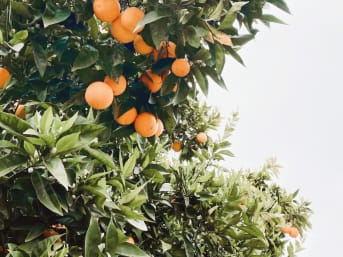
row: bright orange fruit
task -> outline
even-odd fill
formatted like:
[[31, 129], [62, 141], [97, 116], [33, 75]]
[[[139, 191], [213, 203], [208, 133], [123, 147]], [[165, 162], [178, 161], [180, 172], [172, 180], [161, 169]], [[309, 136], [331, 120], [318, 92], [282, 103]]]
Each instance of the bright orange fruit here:
[[137, 116], [137, 109], [134, 107], [133, 107], [127, 111], [119, 116], [119, 117], [117, 116], [119, 112], [119, 108], [118, 107], [115, 116], [115, 120], [118, 124], [123, 125], [128, 125], [132, 124], [135, 120]]
[[95, 16], [99, 19], [104, 22], [111, 22], [115, 20], [120, 14], [120, 3], [116, 0], [94, 0], [93, 3], [93, 9]]
[[112, 103], [114, 98], [112, 88], [107, 84], [103, 82], [94, 82], [88, 86], [85, 93], [85, 100], [89, 106], [90, 105], [93, 108], [97, 110], [103, 110], [109, 107]]
[[0, 87], [1, 89], [4, 88], [4, 87], [6, 83], [10, 77], [11, 76], [9, 72], [6, 68], [0, 68]]
[[144, 112], [139, 114], [138, 115], [135, 121], [134, 125], [136, 132], [142, 136], [143, 137], [149, 137], [154, 136], [158, 128], [156, 116], [151, 113], [147, 112]]
[[118, 80], [118, 82], [117, 82], [114, 80], [113, 80], [108, 76], [105, 77], [104, 82], [109, 85], [112, 89], [113, 93], [114, 96], [118, 96], [124, 93], [127, 87], [127, 83], [126, 78], [122, 75], [121, 75]]

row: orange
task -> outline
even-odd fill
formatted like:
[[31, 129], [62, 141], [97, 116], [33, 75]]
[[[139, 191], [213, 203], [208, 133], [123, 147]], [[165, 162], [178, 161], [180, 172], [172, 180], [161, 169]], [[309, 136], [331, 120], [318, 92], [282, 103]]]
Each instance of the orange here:
[[[59, 233], [52, 229], [45, 229], [42, 234], [44, 238], [47, 238], [53, 236], [59, 235]], [[62, 242], [62, 240], [63, 239], [59, 238], [58, 237], [57, 242]]]
[[182, 145], [180, 141], [179, 140], [175, 140], [172, 145], [172, 149], [176, 152], [180, 152], [182, 148]]
[[174, 42], [170, 41], [162, 41], [160, 44], [160, 51], [162, 51], [161, 58], [176, 58], [176, 54], [175, 52], [176, 48], [176, 44]]
[[184, 77], [188, 75], [190, 71], [190, 65], [188, 61], [184, 58], [178, 58], [180, 59], [176, 59], [172, 64], [171, 69], [173, 74], [178, 77]]
[[128, 125], [132, 124], [135, 120], [137, 116], [137, 111], [135, 107], [133, 107], [127, 111], [119, 116], [119, 117], [117, 116], [119, 112], [119, 108], [118, 107], [115, 116], [115, 120], [118, 124], [123, 125]]
[[109, 85], [112, 89], [113, 93], [114, 96], [118, 96], [124, 93], [126, 89], [127, 85], [127, 83], [126, 78], [122, 75], [121, 75], [118, 80], [118, 82], [117, 82], [113, 80], [108, 76], [105, 77], [104, 82]]
[[143, 137], [149, 137], [154, 136], [158, 128], [156, 116], [151, 113], [147, 112], [143, 112], [138, 115], [135, 121], [134, 126], [137, 133]]
[[4, 88], [4, 87], [6, 83], [10, 77], [11, 76], [9, 72], [6, 68], [0, 68], [0, 87], [1, 89]]
[[284, 234], [290, 234], [290, 233], [292, 229], [292, 228], [288, 226], [285, 226], [281, 228], [281, 232]]
[[121, 14], [117, 19], [112, 22], [111, 27], [111, 33], [114, 38], [119, 42], [125, 44], [133, 41], [136, 36], [137, 36], [137, 33], [134, 33], [127, 30], [123, 27], [122, 23]]
[[163, 122], [159, 119], [157, 119], [157, 130], [155, 134], [156, 136], [160, 136], [163, 132], [164, 131], [164, 127]]
[[161, 89], [162, 85], [162, 80], [161, 76], [158, 75], [153, 73], [151, 70], [147, 70], [146, 73], [142, 74], [140, 78], [143, 84], [145, 84], [153, 94], [157, 92]]
[[127, 242], [131, 244], [135, 244], [135, 241], [133, 237], [131, 235], [127, 240]]
[[134, 47], [137, 53], [141, 54], [142, 55], [146, 55], [150, 54], [153, 50], [153, 47], [152, 47], [146, 43], [141, 35], [137, 35], [134, 40]]
[[113, 100], [113, 92], [111, 87], [105, 83], [100, 81], [98, 82], [94, 82], [87, 87], [85, 94], [85, 99], [88, 105], [97, 110], [103, 110], [107, 108], [112, 104]]
[[16, 109], [15, 114], [15, 115], [22, 119], [25, 119], [25, 105], [21, 104], [20, 103]]
[[144, 17], [144, 12], [138, 8], [136, 7], [128, 7], [122, 12], [121, 17], [122, 25], [127, 31], [132, 32], [136, 32], [134, 33], [141, 32], [144, 28], [144, 26], [139, 27], [136, 31], [135, 29], [138, 24]]
[[294, 238], [298, 237], [299, 233], [299, 231], [296, 227], [292, 227], [291, 226], [290, 231], [289, 233], [292, 238]]
[[116, 0], [94, 0], [93, 5], [93, 9], [95, 16], [99, 19], [104, 22], [111, 22], [115, 20], [120, 14], [120, 3]]
[[207, 137], [206, 133], [202, 132], [201, 132], [197, 134], [196, 137], [196, 141], [201, 144], [205, 144], [207, 141]]

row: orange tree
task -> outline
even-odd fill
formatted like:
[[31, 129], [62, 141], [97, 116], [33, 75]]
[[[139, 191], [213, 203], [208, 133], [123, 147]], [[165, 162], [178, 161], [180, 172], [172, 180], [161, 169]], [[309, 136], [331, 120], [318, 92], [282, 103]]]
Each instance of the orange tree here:
[[225, 88], [222, 75], [226, 54], [243, 63], [236, 51], [259, 31], [253, 26], [258, 21], [268, 25], [272, 22], [283, 23], [279, 19], [265, 12], [265, 6], [269, 4], [288, 12], [287, 5], [281, 0], [252, 0], [243, 2], [230, 0], [123, 0], [28, 0], [24, 1], [0, 0], [0, 242], [0, 256], [26, 257], [65, 256], [268, 256], [294, 255], [305, 230], [309, 225], [310, 203], [296, 200], [297, 193], [289, 194], [270, 180], [278, 167], [272, 159], [259, 171], [232, 172], [221, 162], [231, 154], [228, 140], [237, 117], [233, 116], [221, 137], [215, 139], [207, 133], [218, 128], [221, 114], [200, 102], [199, 94], [207, 94], [210, 80]]

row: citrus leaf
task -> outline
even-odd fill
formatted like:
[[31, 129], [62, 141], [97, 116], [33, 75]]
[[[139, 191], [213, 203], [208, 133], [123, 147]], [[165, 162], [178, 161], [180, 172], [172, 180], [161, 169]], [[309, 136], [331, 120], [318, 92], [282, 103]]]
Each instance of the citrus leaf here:
[[59, 153], [73, 150], [74, 149], [79, 147], [80, 145], [79, 137], [80, 133], [81, 132], [77, 132], [77, 133], [70, 134], [63, 137], [58, 140], [56, 144], [57, 152], [55, 153]]
[[114, 256], [116, 254], [116, 250], [119, 243], [118, 233], [116, 228], [113, 223], [112, 218], [107, 228], [106, 235], [106, 251], [112, 256]]
[[5, 156], [1, 158], [0, 159], [0, 178], [5, 176], [10, 173], [15, 171], [15, 169], [22, 166], [26, 166], [27, 158], [26, 158], [21, 155], [12, 154], [9, 156]]
[[77, 70], [86, 68], [94, 64], [98, 60], [99, 54], [98, 50], [92, 46], [89, 45], [85, 45], [80, 51], [73, 64], [72, 72]]
[[40, 44], [36, 42], [32, 42], [33, 51], [33, 55], [35, 63], [41, 77], [44, 77], [48, 64], [47, 55], [45, 50]]
[[85, 257], [92, 257], [99, 256], [99, 249], [98, 247], [101, 243], [101, 238], [100, 231], [98, 223], [98, 219], [92, 216], [90, 222], [89, 226], [86, 233], [85, 240]]
[[135, 31], [141, 27], [147, 24], [152, 23], [163, 18], [171, 16], [171, 13], [168, 14], [164, 12], [153, 10], [155, 11], [151, 11], [144, 15], [144, 18], [139, 22], [134, 30]]
[[126, 242], [119, 245], [118, 246], [116, 250], [116, 254], [130, 257], [151, 257], [148, 255], [142, 250], [136, 246], [132, 244]]
[[38, 172], [34, 172], [31, 176], [31, 180], [37, 196], [38, 200], [47, 208], [51, 211], [61, 216], [63, 215], [60, 202], [59, 201], [55, 191], [49, 183]]
[[68, 190], [68, 186], [70, 185], [67, 174], [62, 161], [59, 157], [54, 157], [54, 158], [44, 161], [44, 163], [47, 169], [56, 180]]
[[59, 23], [65, 20], [69, 17], [71, 13], [69, 9], [67, 8], [60, 8], [53, 4], [52, 1], [48, 1], [46, 5], [46, 9], [45, 10], [42, 18], [43, 22], [45, 28], [52, 25]]

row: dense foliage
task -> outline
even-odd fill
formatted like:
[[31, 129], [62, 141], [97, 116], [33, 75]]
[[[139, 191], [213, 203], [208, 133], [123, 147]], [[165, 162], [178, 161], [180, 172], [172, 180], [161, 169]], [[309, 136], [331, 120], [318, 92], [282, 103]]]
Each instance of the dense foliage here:
[[[147, 54], [140, 53], [135, 42], [121, 43], [121, 39], [112, 37], [114, 24], [100, 21], [94, 14], [95, 9], [91, 0], [28, 0], [24, 1], [0, 0], [0, 68], [5, 68], [12, 76], [0, 88], [0, 256], [18, 257], [77, 256], [93, 257], [99, 256], [281, 256], [285, 252], [291, 257], [300, 246], [299, 240], [308, 227], [309, 203], [295, 199], [298, 192], [290, 194], [271, 182], [278, 167], [272, 159], [257, 172], [248, 171], [232, 172], [222, 161], [234, 155], [229, 151], [229, 139], [237, 119], [236, 113], [227, 125], [222, 137], [210, 136], [209, 131], [218, 129], [221, 118], [219, 112], [201, 103], [201, 94], [207, 94], [211, 80], [226, 88], [222, 75], [226, 54], [243, 63], [236, 51], [258, 33], [254, 25], [258, 21], [267, 25], [271, 22], [283, 22], [264, 11], [269, 4], [288, 12], [287, 5], [281, 0], [252, 0], [243, 2], [224, 0], [179, 0], [119, 1], [122, 13], [130, 7], [138, 7], [146, 14], [134, 27], [132, 34], [137, 37], [138, 27], [145, 26], [139, 34], [153, 50]], [[103, 80], [107, 76], [117, 83], [122, 75], [127, 80], [127, 88], [119, 95], [115, 95], [110, 108], [90, 108], [84, 94], [90, 83]], [[139, 135], [136, 124], [121, 125], [117, 118], [133, 107], [140, 113], [149, 112], [161, 120], [165, 130], [161, 135], [146, 137]], [[181, 76], [173, 67], [179, 58], [190, 65], [190, 72]], [[155, 89], [147, 85], [155, 79], [142, 79], [151, 72], [161, 79], [160, 88]], [[296, 228], [302, 234], [294, 240], [281, 230], [286, 227]], [[170, 149], [177, 140], [181, 152], [174, 152]], [[173, 55], [168, 49], [174, 42], [176, 47]], [[198, 134], [203, 133], [200, 141]]]

